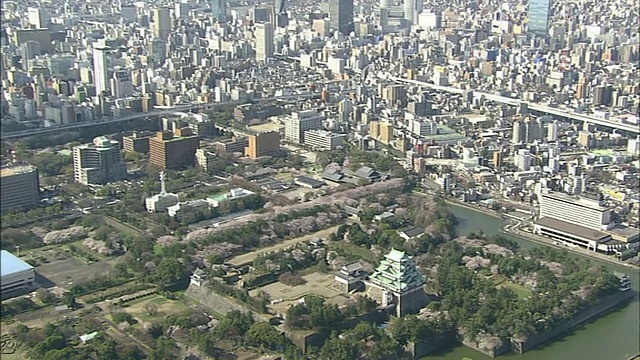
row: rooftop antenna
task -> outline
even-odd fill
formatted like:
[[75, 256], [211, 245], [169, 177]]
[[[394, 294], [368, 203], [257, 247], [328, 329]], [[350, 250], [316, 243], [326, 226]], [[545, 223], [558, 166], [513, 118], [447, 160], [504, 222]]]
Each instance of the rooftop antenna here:
[[166, 192], [165, 176], [165, 172], [163, 171], [162, 170], [159, 174], [161, 185], [161, 194], [165, 194]]

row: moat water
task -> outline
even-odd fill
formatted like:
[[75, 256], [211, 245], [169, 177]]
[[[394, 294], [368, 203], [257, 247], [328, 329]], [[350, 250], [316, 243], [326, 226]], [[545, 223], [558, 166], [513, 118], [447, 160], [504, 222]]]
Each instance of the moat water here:
[[[507, 354], [497, 358], [507, 360], [625, 360], [640, 352], [640, 302], [635, 299], [624, 306], [576, 328], [570, 332], [523, 354]], [[486, 234], [496, 234], [502, 230], [503, 224], [501, 220], [480, 212], [456, 206], [451, 206], [453, 211], [459, 220], [458, 233], [464, 235], [470, 232], [482, 230]], [[423, 358], [421, 360], [488, 360], [492, 358], [461, 345], [460, 345]], [[627, 273], [631, 278], [633, 290], [639, 291], [640, 271], [632, 268], [591, 260], [602, 264], [615, 271]], [[521, 238], [511, 237], [519, 243], [522, 249], [530, 249], [536, 247], [543, 246]]]

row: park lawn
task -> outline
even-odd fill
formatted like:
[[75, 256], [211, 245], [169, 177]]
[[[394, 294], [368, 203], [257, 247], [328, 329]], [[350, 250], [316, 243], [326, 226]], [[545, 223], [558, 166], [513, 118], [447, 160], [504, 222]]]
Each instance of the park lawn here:
[[520, 299], [524, 299], [528, 298], [531, 294], [531, 290], [521, 285], [514, 283], [510, 281], [503, 275], [493, 275], [485, 278], [490, 281], [497, 287], [505, 287], [509, 289], [515, 293]]
[[[180, 300], [170, 300], [161, 295], [157, 294], [151, 296], [131, 301], [125, 309], [129, 313], [141, 323], [152, 321], [154, 319], [163, 318], [170, 315], [181, 315], [189, 312], [192, 310]], [[155, 315], [149, 315], [146, 309], [146, 307], [150, 305], [156, 305], [157, 310]]]
[[509, 281], [505, 281], [500, 285], [509, 289], [516, 293], [520, 299], [524, 299], [528, 298], [531, 294], [531, 290], [521, 285], [513, 283]]
[[330, 250], [338, 251], [338, 253], [342, 253], [355, 259], [361, 259], [368, 262], [373, 264], [377, 264], [379, 260], [375, 256], [371, 251], [365, 247], [345, 242], [329, 242], [328, 246]]

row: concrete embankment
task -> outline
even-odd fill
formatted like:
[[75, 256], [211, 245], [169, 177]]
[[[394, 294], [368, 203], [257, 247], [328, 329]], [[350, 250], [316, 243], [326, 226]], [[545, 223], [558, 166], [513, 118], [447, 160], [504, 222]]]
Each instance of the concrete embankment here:
[[524, 341], [518, 341], [511, 339], [512, 347], [516, 352], [523, 353], [532, 349], [539, 345], [573, 329], [578, 326], [605, 313], [637, 296], [636, 291], [626, 291], [611, 295], [598, 304], [579, 312], [570, 319], [560, 324], [553, 329], [546, 332], [537, 334]]

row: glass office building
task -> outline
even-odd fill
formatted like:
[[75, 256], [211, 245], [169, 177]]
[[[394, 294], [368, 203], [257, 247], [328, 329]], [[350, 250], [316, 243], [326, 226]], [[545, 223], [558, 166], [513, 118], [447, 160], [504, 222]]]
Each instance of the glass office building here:
[[536, 35], [543, 36], [548, 35], [549, 31], [549, 21], [551, 9], [551, 0], [530, 0], [529, 4], [528, 15], [528, 32]]
[[345, 35], [348, 35], [355, 30], [354, 26], [353, 15], [354, 9], [353, 0], [330, 0], [329, 14], [330, 16], [330, 28], [338, 31]]

